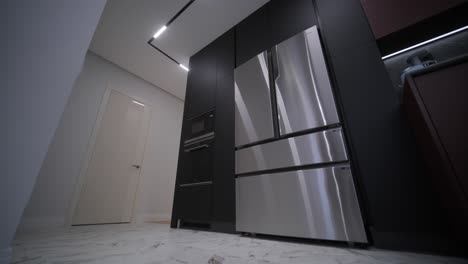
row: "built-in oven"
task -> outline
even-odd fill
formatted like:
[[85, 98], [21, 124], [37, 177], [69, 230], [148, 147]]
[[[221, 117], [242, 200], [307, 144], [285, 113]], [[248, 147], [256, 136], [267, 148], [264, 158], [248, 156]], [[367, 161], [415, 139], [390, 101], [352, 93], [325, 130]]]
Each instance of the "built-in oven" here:
[[186, 125], [184, 141], [184, 145], [192, 143], [199, 140], [207, 137], [214, 136], [215, 115], [215, 111], [213, 110], [207, 112], [189, 119], [185, 120]]
[[181, 185], [194, 184], [211, 184], [213, 176], [213, 161], [214, 155], [213, 151], [214, 135], [194, 142], [184, 145], [184, 156], [183, 171]]
[[183, 171], [180, 184], [184, 186], [206, 184], [211, 184], [213, 176], [213, 161], [214, 155], [213, 151], [215, 136], [214, 130], [215, 114], [214, 109], [198, 116], [185, 120], [185, 127], [186, 131], [183, 149]]

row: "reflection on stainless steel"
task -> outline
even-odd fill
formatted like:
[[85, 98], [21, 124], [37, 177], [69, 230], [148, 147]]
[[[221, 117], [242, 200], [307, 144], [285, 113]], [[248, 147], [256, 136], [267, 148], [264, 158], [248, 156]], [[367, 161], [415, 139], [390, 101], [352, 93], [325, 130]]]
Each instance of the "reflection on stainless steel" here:
[[304, 165], [327, 162], [338, 161], [347, 161], [347, 157], [341, 128], [329, 130], [285, 139], [242, 149], [236, 151], [236, 174], [259, 171], [263, 170]]
[[[351, 172], [348, 166], [338, 166], [334, 167], [260, 175], [236, 178], [236, 230], [242, 232], [248, 232], [296, 237], [301, 237], [330, 240], [348, 241], [365, 243], [367, 241], [353, 182]], [[303, 188], [308, 192], [302, 192]]]
[[261, 140], [274, 137], [270, 93], [268, 66], [268, 60], [267, 53], [263, 52], [242, 65], [235, 69], [235, 103], [236, 107], [235, 116], [235, 142], [236, 146], [243, 145]]
[[280, 133], [284, 134], [322, 126], [332, 124], [339, 123], [333, 95], [324, 57], [323, 55], [317, 28], [315, 26], [275, 46], [274, 50], [277, 72], [277, 76], [274, 76], [279, 116]]
[[[360, 242], [367, 242], [351, 172], [348, 165], [338, 165], [331, 167], [298, 170], [297, 166], [348, 161], [341, 128], [335, 128], [319, 132], [283, 139], [242, 149], [236, 151], [236, 175], [250, 173], [258, 175], [236, 178], [236, 224], [237, 231], [299, 237]], [[271, 99], [272, 93], [269, 82], [272, 75], [276, 94], [276, 107], [278, 111], [278, 122], [281, 135], [339, 123], [338, 117], [317, 27], [313, 27], [275, 46], [272, 50], [271, 75], [267, 53], [263, 52], [239, 67], [235, 71], [235, 146], [240, 146], [275, 137], [273, 111]], [[266, 173], [261, 171], [288, 167], [288, 172]]]

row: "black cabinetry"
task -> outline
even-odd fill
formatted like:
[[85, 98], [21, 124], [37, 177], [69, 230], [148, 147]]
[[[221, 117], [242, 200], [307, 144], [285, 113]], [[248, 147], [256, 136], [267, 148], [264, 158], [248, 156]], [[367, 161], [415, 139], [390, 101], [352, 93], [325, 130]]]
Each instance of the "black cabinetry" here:
[[277, 44], [317, 24], [317, 20], [312, 0], [272, 0], [270, 3], [269, 12], [269, 16], [271, 23], [271, 35], [273, 44]]
[[272, 0], [245, 19], [236, 26], [236, 64], [237, 66], [242, 64], [254, 56], [278, 43], [303, 31], [317, 24], [317, 16], [316, 18], [313, 2], [309, 0]]
[[214, 149], [213, 151], [214, 138], [210, 138], [205, 139], [201, 140], [195, 143], [184, 146], [184, 151], [179, 155], [183, 155], [183, 161], [184, 163], [182, 177], [179, 184], [193, 184], [201, 182], [208, 182], [212, 181], [213, 177], [213, 169]]
[[466, 172], [468, 168], [468, 126], [467, 122], [468, 109], [465, 104], [468, 99], [468, 91], [466, 83], [466, 74], [468, 74], [468, 55], [440, 63], [413, 73], [406, 78], [403, 95], [403, 100], [406, 114], [416, 137], [421, 154], [424, 158], [428, 173], [428, 179], [437, 190], [437, 196], [442, 202], [445, 212], [444, 216], [450, 224], [449, 227], [458, 243], [467, 246], [468, 238], [468, 176]]
[[216, 79], [216, 63], [217, 51], [216, 47], [213, 43], [204, 48], [195, 55], [191, 57], [189, 66], [190, 70], [187, 81], [186, 101], [185, 105], [184, 118], [189, 118], [202, 113], [206, 112], [215, 107]]
[[240, 65], [259, 53], [272, 46], [271, 28], [271, 24], [269, 16], [269, 5], [267, 4], [239, 23], [236, 27], [236, 65]]
[[[187, 186], [181, 186], [178, 193], [181, 197], [183, 202], [178, 204], [179, 208], [178, 213], [178, 219], [181, 219], [190, 225], [191, 224], [206, 224], [210, 222], [212, 217], [212, 209], [213, 205], [212, 196], [212, 185], [208, 184], [203, 185]], [[180, 224], [184, 224], [183, 222]]]
[[[215, 42], [217, 61], [216, 75], [217, 81], [217, 91], [216, 103], [217, 107], [224, 105], [224, 103], [228, 103], [225, 101], [219, 101], [219, 93], [227, 92], [231, 92], [234, 96], [233, 89], [226, 90], [220, 87], [220, 83], [222, 86], [222, 80], [228, 77], [233, 77], [234, 66], [235, 60], [235, 34], [234, 29], [230, 30], [216, 40]], [[229, 98], [230, 101], [233, 98]], [[233, 81], [231, 84], [233, 85]]]
[[213, 205], [213, 221], [215, 221], [214, 229], [222, 231], [227, 230], [234, 231], [235, 211], [235, 191], [234, 168], [234, 74], [234, 51], [235, 45], [234, 30], [231, 30], [216, 41], [218, 49], [217, 80], [216, 106], [217, 116], [215, 128], [216, 134], [214, 151], [216, 154], [214, 158]]
[[[190, 70], [187, 82], [187, 87], [185, 108], [175, 194], [171, 226], [176, 228], [178, 221], [181, 227], [192, 228], [202, 228], [215, 231], [234, 232], [235, 222], [234, 147], [234, 88], [233, 73], [235, 60], [234, 55], [234, 29], [224, 34], [192, 57], [190, 61]], [[210, 121], [210, 126], [214, 123], [214, 131], [203, 131], [203, 135], [193, 134], [194, 127], [198, 123], [197, 119], [203, 119], [207, 115], [213, 116], [214, 122]]]

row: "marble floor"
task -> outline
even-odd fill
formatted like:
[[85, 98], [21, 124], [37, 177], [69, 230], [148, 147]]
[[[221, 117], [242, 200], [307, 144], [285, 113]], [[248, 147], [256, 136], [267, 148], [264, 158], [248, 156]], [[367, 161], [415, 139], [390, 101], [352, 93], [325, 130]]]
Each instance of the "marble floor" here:
[[12, 263], [144, 263], [185, 264], [193, 263], [200, 264], [208, 263], [239, 264], [267, 263], [271, 264], [328, 263], [338, 264], [367, 263], [381, 264], [386, 263], [422, 263], [426, 264], [447, 263], [468, 263], [467, 260], [462, 259], [402, 252], [387, 251], [374, 249], [364, 250], [275, 241], [217, 233], [186, 230], [179, 229], [175, 230], [169, 228], [168, 224], [145, 224], [140, 226], [122, 225], [110, 225], [74, 227], [67, 230], [44, 231], [39, 233], [18, 234], [14, 242]]

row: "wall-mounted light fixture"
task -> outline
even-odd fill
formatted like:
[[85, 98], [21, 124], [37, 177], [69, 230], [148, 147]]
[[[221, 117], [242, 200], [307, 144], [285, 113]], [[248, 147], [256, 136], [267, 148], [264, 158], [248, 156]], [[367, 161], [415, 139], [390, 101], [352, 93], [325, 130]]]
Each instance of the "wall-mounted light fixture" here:
[[163, 26], [159, 29], [147, 43], [158, 51], [177, 64], [183, 69], [188, 72], [189, 68], [179, 62], [157, 47], [153, 42], [156, 39], [168, 28], [170, 24], [186, 10], [195, 0], [191, 0], [180, 10]]
[[409, 47], [398, 51], [387, 55], [382, 57], [382, 60], [384, 60], [397, 55], [405, 52], [419, 47], [433, 42], [438, 40], [460, 32], [468, 29], [468, 26], [463, 26], [465, 27], [460, 28], [444, 34], [428, 40]]

